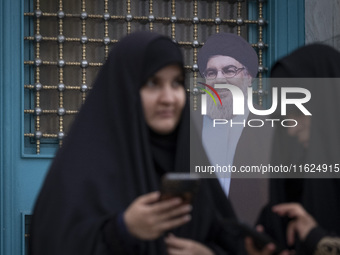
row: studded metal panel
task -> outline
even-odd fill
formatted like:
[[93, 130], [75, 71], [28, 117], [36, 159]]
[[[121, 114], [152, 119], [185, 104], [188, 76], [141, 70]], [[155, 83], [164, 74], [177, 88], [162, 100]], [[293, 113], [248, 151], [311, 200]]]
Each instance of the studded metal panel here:
[[[260, 106], [266, 94], [262, 86], [261, 78], [266, 70], [263, 61], [263, 54], [268, 46], [263, 40], [263, 32], [266, 22], [263, 16], [264, 0], [231, 0], [225, 1], [199, 0], [119, 0], [115, 1], [101, 0], [96, 1], [84, 0], [79, 1], [73, 0], [35, 0], [30, 9], [25, 12], [25, 84], [24, 114], [25, 118], [25, 142], [35, 146], [35, 154], [43, 153], [44, 146], [55, 143], [61, 145], [74, 116], [84, 101], [99, 68], [108, 56], [109, 49], [123, 36], [137, 30], [152, 30], [169, 36], [180, 45], [184, 52], [186, 69], [195, 82], [198, 77], [197, 54], [199, 49], [211, 34], [223, 31], [235, 33], [246, 38], [249, 31], [256, 31], [257, 39], [252, 45], [257, 51], [259, 58], [259, 85], [255, 90]], [[247, 17], [249, 5], [256, 7], [257, 16], [254, 20]], [[197, 95], [193, 94], [194, 109], [197, 102]]]

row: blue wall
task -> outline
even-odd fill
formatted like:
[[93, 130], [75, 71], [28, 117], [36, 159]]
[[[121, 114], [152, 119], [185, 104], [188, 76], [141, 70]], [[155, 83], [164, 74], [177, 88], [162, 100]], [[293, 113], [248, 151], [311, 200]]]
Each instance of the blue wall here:
[[270, 44], [267, 59], [270, 67], [273, 63], [280, 58], [288, 54], [300, 46], [305, 45], [305, 11], [304, 0], [268, 0], [268, 6], [266, 11], [267, 17], [269, 21], [269, 25], [267, 29], [268, 40]]

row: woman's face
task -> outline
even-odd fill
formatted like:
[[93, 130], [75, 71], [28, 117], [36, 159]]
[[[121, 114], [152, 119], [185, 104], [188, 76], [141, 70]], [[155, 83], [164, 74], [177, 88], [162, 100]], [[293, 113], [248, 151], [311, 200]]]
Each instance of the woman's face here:
[[167, 134], [172, 132], [177, 127], [186, 99], [184, 85], [184, 79], [181, 68], [177, 65], [170, 65], [163, 68], [157, 72], [151, 77], [148, 80], [143, 86], [140, 91], [145, 118], [148, 125], [154, 132], [161, 134]]

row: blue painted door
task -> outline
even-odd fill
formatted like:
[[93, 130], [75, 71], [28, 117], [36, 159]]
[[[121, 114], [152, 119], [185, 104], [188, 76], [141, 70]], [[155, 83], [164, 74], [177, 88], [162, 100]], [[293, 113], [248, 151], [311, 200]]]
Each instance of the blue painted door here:
[[24, 2], [19, 0], [5, 0], [1, 1], [0, 12], [0, 20], [1, 24], [0, 33], [0, 64], [1, 68], [0, 79], [1, 84], [0, 89], [0, 108], [1, 118], [0, 123], [1, 159], [0, 185], [1, 211], [0, 254], [24, 254], [24, 241], [25, 237], [24, 220], [24, 215], [30, 213], [37, 193], [39, 189], [51, 159], [47, 157], [26, 157], [23, 153], [23, 76], [23, 12]]

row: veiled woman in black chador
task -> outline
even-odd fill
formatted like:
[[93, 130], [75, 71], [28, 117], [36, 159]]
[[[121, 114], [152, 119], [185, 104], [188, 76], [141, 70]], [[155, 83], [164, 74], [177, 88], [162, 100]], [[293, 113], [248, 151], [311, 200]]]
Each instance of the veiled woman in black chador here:
[[295, 223], [286, 217], [282, 218], [272, 212], [272, 206], [283, 203], [300, 203], [305, 209], [318, 222], [318, 227], [308, 231], [308, 235], [303, 238], [300, 236], [295, 238], [295, 244], [289, 248], [295, 249], [298, 254], [311, 254], [315, 252], [317, 243], [326, 235], [335, 235], [340, 236], [340, 183], [339, 174], [333, 172], [335, 178], [319, 178], [325, 176], [324, 169], [328, 169], [328, 174], [339, 165], [340, 141], [340, 86], [339, 82], [340, 72], [340, 53], [331, 47], [319, 44], [311, 44], [303, 47], [277, 62], [273, 67], [271, 77], [276, 78], [309, 78], [308, 80], [295, 79], [298, 83], [296, 87], [304, 87], [310, 91], [311, 99], [306, 106], [313, 116], [306, 116], [296, 111], [287, 112], [287, 118], [297, 119], [300, 124], [293, 128], [276, 127], [274, 139], [272, 165], [291, 165], [296, 166], [298, 171], [302, 168], [312, 169], [313, 164], [315, 169], [310, 171], [306, 178], [294, 179], [270, 179], [270, 202], [261, 215], [258, 223], [263, 225], [266, 231], [280, 243], [282, 247], [287, 247], [287, 226]]
[[190, 249], [198, 254], [223, 254], [235, 252], [236, 241], [224, 231], [221, 223], [225, 217], [234, 217], [230, 205], [216, 179], [202, 180], [199, 191], [193, 202], [192, 207], [183, 204], [176, 198], [160, 202], [158, 193], [161, 176], [167, 172], [188, 172], [190, 167], [189, 134], [189, 108], [183, 83], [184, 79], [184, 70], [182, 56], [180, 50], [169, 38], [148, 32], [137, 32], [126, 37], [116, 44], [98, 75], [92, 90], [75, 121], [63, 146], [59, 151], [49, 171], [35, 205], [31, 228], [30, 254], [55, 254], [60, 255], [89, 254], [182, 254]]

